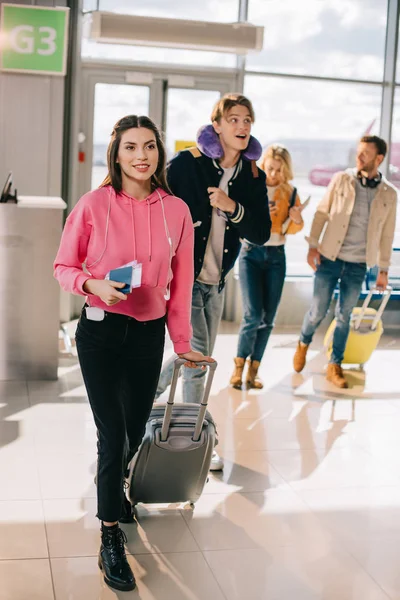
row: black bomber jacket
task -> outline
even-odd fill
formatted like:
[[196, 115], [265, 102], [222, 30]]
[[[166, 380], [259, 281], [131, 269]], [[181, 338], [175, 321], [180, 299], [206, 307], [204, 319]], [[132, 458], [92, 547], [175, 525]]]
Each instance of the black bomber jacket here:
[[[258, 168], [254, 161], [240, 159], [234, 174], [228, 184], [229, 197], [236, 202], [236, 209], [226, 222], [223, 259], [219, 284], [219, 292], [224, 288], [226, 276], [233, 267], [240, 250], [241, 238], [245, 238], [253, 244], [262, 245], [270, 238], [271, 222], [269, 212], [265, 173]], [[217, 161], [206, 156], [197, 147], [179, 153], [170, 161], [167, 171], [168, 183], [173, 194], [185, 201], [190, 210], [195, 230], [194, 263], [195, 279], [199, 276], [202, 268], [211, 226], [212, 212], [207, 187], [218, 187], [223, 171]]]

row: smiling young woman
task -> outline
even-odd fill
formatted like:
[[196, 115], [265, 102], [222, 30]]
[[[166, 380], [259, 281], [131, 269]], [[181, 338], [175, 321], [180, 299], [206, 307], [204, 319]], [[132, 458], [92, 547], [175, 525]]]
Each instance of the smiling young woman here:
[[[133, 522], [131, 505], [124, 496], [124, 474], [141, 441], [153, 403], [162, 362], [166, 323], [177, 354], [187, 360], [186, 366], [196, 367], [196, 361], [213, 360], [191, 349], [190, 309], [193, 277], [193, 226], [189, 210], [184, 202], [170, 193], [165, 174], [165, 150], [158, 129], [149, 118], [132, 115], [119, 120], [114, 128], [108, 150], [108, 174], [100, 188], [83, 196], [68, 217], [54, 266], [55, 276], [64, 290], [87, 297], [76, 331], [78, 356], [89, 400], [98, 432], [97, 515], [101, 522], [102, 534], [99, 561], [106, 583], [117, 590], [127, 591], [135, 588], [135, 580], [125, 553], [125, 535], [119, 527], [118, 521]], [[128, 269], [129, 283], [113, 281], [109, 274]]]

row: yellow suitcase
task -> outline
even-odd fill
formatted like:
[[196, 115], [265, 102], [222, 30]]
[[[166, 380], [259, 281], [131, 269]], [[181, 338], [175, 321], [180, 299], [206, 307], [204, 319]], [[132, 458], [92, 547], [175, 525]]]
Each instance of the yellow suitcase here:
[[[350, 325], [350, 331], [344, 354], [343, 363], [364, 365], [369, 359], [376, 348], [383, 333], [383, 326], [381, 317], [389, 300], [392, 288], [388, 287], [383, 294], [382, 302], [378, 310], [373, 309], [368, 307], [373, 295], [379, 291], [373, 288], [369, 293], [361, 307], [355, 307], [353, 310]], [[331, 355], [334, 330], [336, 325], [336, 319], [334, 319], [330, 325], [325, 336], [324, 344], [329, 359]]]

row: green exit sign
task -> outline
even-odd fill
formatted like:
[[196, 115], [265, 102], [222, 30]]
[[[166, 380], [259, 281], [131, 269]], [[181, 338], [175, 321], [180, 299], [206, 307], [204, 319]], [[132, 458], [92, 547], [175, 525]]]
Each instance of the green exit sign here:
[[1, 4], [0, 53], [0, 69], [6, 71], [58, 75], [65, 75], [67, 51], [69, 8], [52, 8], [11, 4]]

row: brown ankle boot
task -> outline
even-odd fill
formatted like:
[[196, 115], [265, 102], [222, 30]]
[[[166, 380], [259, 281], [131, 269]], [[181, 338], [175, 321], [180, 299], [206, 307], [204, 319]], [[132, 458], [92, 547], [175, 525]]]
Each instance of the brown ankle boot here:
[[332, 383], [336, 386], [340, 388], [348, 388], [348, 384], [344, 376], [343, 371], [341, 365], [333, 363], [329, 363], [327, 368], [326, 379]]
[[245, 360], [244, 358], [236, 357], [234, 359], [235, 367], [234, 371], [230, 379], [230, 383], [233, 387], [237, 389], [241, 389], [242, 385], [243, 369], [244, 371]]
[[248, 369], [246, 379], [246, 383], [249, 388], [258, 389], [263, 389], [263, 384], [261, 380], [258, 376], [258, 370], [260, 365], [260, 361], [254, 361], [248, 360]]
[[309, 346], [304, 344], [299, 341], [297, 347], [293, 360], [293, 367], [296, 372], [299, 373], [303, 370], [306, 363], [306, 357]]

